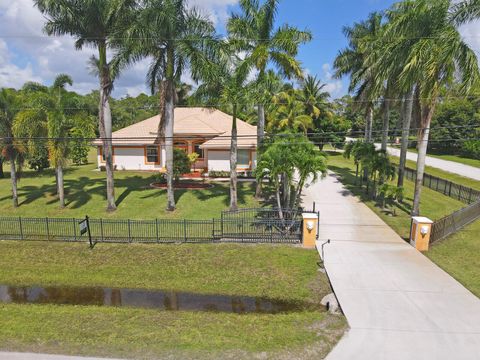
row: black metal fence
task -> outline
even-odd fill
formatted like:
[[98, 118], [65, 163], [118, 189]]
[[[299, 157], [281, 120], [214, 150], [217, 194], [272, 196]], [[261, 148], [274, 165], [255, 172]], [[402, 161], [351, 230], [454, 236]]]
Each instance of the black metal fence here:
[[[480, 200], [480, 191], [476, 190], [472, 188], [457, 184], [447, 180], [425, 173], [423, 180], [423, 184], [424, 186], [441, 193], [445, 195], [463, 202], [469, 204]], [[405, 168], [405, 177], [412, 181], [416, 181], [416, 170], [409, 168]]]
[[[301, 243], [302, 231], [301, 211], [296, 217], [287, 219], [279, 219], [274, 210], [256, 209], [242, 209], [237, 212], [226, 212], [222, 213], [221, 219], [201, 220], [177, 220], [165, 219], [143, 220], [99, 219], [89, 218], [90, 235], [93, 242], [106, 243], [186, 243], [209, 242], [260, 242], [283, 243]], [[0, 239], [19, 240], [78, 241], [89, 241], [88, 234], [81, 234], [79, 224], [86, 219], [66, 218], [40, 218], [0, 217]]]
[[433, 223], [431, 233], [430, 240], [430, 244], [443, 239], [450, 235], [451, 235], [462, 229], [464, 227], [471, 223], [480, 218], [480, 200], [449, 215]]

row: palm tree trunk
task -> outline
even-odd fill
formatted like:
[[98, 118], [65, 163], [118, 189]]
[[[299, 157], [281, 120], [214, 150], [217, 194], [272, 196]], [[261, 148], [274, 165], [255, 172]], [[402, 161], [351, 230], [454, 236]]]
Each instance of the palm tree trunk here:
[[58, 165], [57, 166], [56, 170], [57, 178], [57, 192], [59, 199], [60, 204], [60, 208], [64, 208], [65, 206], [64, 186], [64, 181], [63, 170], [62, 166]]
[[173, 179], [173, 170], [174, 162], [173, 158], [174, 116], [174, 80], [173, 82], [174, 74], [174, 55], [173, 50], [170, 46], [167, 51], [167, 61], [165, 99], [165, 136], [164, 140], [166, 151], [166, 162], [167, 184], [167, 211], [174, 211], [176, 207], [174, 194]]
[[2, 158], [0, 154], [0, 178], [4, 178], [5, 177], [3, 167], [4, 160], [3, 157]]
[[231, 129], [231, 140], [230, 163], [230, 210], [235, 210], [238, 208], [237, 195], [237, 170], [236, 172], [237, 164], [237, 117], [236, 119], [237, 106], [235, 103], [233, 106], [232, 131]]
[[384, 101], [384, 106], [383, 110], [384, 112], [383, 117], [382, 138], [382, 142], [381, 149], [385, 151], [387, 151], [387, 147], [389, 130], [390, 110], [390, 103], [389, 99], [385, 98]]
[[407, 95], [405, 99], [405, 102], [402, 107], [402, 116], [403, 118], [402, 125], [401, 148], [398, 172], [398, 176], [397, 187], [403, 187], [404, 183], [405, 169], [409, 138], [411, 120], [412, 118], [413, 103], [414, 89], [412, 88]]
[[373, 104], [369, 103], [366, 111], [366, 115], [365, 134], [365, 138], [366, 142], [371, 142], [372, 140], [373, 117]]
[[16, 208], [18, 207], [18, 201], [17, 182], [17, 176], [16, 169], [15, 158], [13, 155], [10, 161], [11, 169], [10, 171], [12, 187], [12, 193], [13, 207]]
[[99, 131], [103, 141], [103, 150], [105, 155], [106, 169], [107, 193], [107, 211], [116, 211], [114, 184], [113, 151], [112, 148], [112, 123], [111, 112], [109, 102], [109, 98], [111, 87], [110, 71], [107, 64], [106, 49], [106, 45], [102, 43], [99, 47], [99, 60], [100, 82], [100, 93], [99, 116]]
[[431, 122], [435, 108], [435, 102], [430, 103], [432, 104], [423, 107], [422, 112], [422, 119], [421, 128], [418, 135], [418, 148], [417, 169], [415, 186], [413, 206], [412, 212], [412, 216], [418, 216], [420, 213], [420, 204], [423, 181], [428, 143]]
[[[264, 140], [265, 124], [265, 109], [263, 104], [259, 104], [258, 107], [258, 112], [257, 135], [257, 158], [259, 157], [262, 150], [263, 140]], [[257, 182], [256, 187], [256, 191], [255, 196], [257, 199], [261, 197], [262, 189], [262, 185], [261, 180]]]
[[172, 92], [173, 88], [173, 84], [171, 81], [167, 81], [167, 86], [165, 106], [165, 137], [164, 139], [166, 155], [166, 163], [167, 185], [167, 211], [174, 211], [176, 207], [174, 194], [173, 179], [174, 174], [173, 169], [173, 149], [174, 123], [174, 109], [173, 94]]
[[[276, 189], [276, 195], [277, 205], [279, 213], [279, 216], [280, 220], [283, 220], [284, 218], [282, 206], [281, 202], [280, 189], [280, 184], [277, 184]], [[277, 180], [278, 182], [278, 179]]]

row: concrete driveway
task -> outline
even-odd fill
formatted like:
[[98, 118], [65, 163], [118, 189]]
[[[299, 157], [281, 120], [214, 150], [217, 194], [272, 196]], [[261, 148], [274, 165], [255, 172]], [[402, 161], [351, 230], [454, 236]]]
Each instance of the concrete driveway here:
[[330, 174], [327, 178], [308, 187], [304, 193], [304, 203], [308, 208], [314, 200], [320, 213], [320, 230], [317, 248], [329, 238], [332, 242], [324, 247], [325, 267], [339, 302], [351, 328], [327, 358], [331, 360], [338, 359], [416, 359], [480, 359], [480, 300], [450, 276], [403, 240], [373, 212], [344, 188], [335, 175]]

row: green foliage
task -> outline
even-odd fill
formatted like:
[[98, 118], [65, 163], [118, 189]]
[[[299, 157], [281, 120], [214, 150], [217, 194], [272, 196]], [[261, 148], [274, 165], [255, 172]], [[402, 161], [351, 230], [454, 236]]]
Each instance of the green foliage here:
[[[307, 137], [294, 137], [284, 136], [274, 140], [271, 144], [267, 144], [258, 161], [256, 172], [257, 182], [267, 178], [273, 186], [275, 193], [278, 208], [297, 208], [299, 204], [300, 196], [307, 179], [309, 179], [313, 182], [317, 181], [320, 176], [325, 176], [327, 171], [326, 158], [325, 154], [318, 149]], [[282, 187], [289, 189], [293, 188], [293, 196], [291, 199], [289, 194], [285, 194], [282, 201], [280, 193]], [[293, 178], [295, 171], [298, 175], [298, 180], [293, 183]]]
[[50, 164], [48, 150], [46, 146], [41, 146], [33, 153], [29, 154], [27, 159], [29, 168], [34, 170], [37, 171], [41, 171], [50, 167]]
[[467, 156], [468, 156], [472, 157], [476, 159], [480, 159], [480, 140], [471, 140], [464, 142], [462, 146], [462, 152]]
[[[478, 101], [466, 98], [447, 98], [438, 105], [435, 115], [432, 120], [432, 131], [430, 136], [429, 149], [435, 152], [446, 154], [457, 154], [461, 152], [463, 141], [469, 139], [474, 140], [480, 138], [480, 105]], [[447, 141], [441, 141], [444, 139], [452, 139]], [[451, 140], [458, 140], [462, 140], [457, 142]], [[451, 94], [455, 96], [457, 92]]]
[[174, 149], [173, 152], [173, 160], [174, 158], [173, 167], [173, 175], [176, 181], [177, 183], [182, 175], [190, 172], [190, 162], [188, 156], [184, 150], [180, 149]]
[[92, 116], [85, 113], [78, 113], [73, 119], [73, 126], [70, 131], [70, 137], [76, 139], [71, 142], [69, 156], [72, 161], [74, 165], [83, 165], [88, 163], [88, 155], [90, 147], [90, 141], [87, 139], [91, 139], [95, 137], [95, 131], [96, 119]]
[[191, 166], [193, 167], [198, 159], [200, 155], [198, 153], [192, 152], [194, 153], [191, 153], [187, 155]]

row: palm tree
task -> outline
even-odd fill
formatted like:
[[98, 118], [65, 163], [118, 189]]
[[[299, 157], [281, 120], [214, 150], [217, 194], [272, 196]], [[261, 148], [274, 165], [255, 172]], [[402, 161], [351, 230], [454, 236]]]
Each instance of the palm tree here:
[[329, 92], [324, 90], [326, 84], [322, 84], [320, 80], [316, 76], [308, 75], [305, 79], [301, 81], [301, 85], [300, 89], [297, 93], [297, 97], [304, 105], [306, 113], [310, 115], [314, 120], [318, 119], [322, 115], [329, 114], [329, 106], [328, 99], [330, 96]]
[[473, 21], [480, 18], [480, 0], [464, 0], [456, 4], [455, 4], [451, 10], [451, 18], [455, 24], [460, 25]]
[[232, 115], [231, 141], [230, 152], [230, 209], [235, 211], [238, 207], [237, 194], [237, 150], [238, 146], [237, 121], [239, 107], [249, 101], [251, 90], [251, 85], [247, 80], [250, 69], [251, 69], [248, 62], [239, 58], [236, 54], [232, 43], [227, 40], [224, 44], [224, 50], [222, 56], [219, 56], [217, 63], [212, 63], [209, 69], [204, 71], [202, 77], [204, 81], [197, 89], [194, 95], [196, 98], [208, 103], [212, 101], [220, 103], [230, 108]]
[[166, 155], [167, 185], [167, 211], [175, 211], [175, 201], [173, 185], [173, 158], [174, 112], [176, 93], [175, 84], [179, 84], [181, 76], [188, 68], [194, 80], [198, 80], [201, 71], [208, 67], [216, 48], [216, 42], [215, 29], [211, 21], [193, 9], [188, 9], [186, 0], [145, 0], [142, 7], [136, 13], [136, 19], [127, 30], [125, 35], [126, 41], [122, 40], [118, 45], [120, 49], [116, 57], [115, 61], [120, 68], [131, 64], [145, 58], [152, 59], [147, 75], [147, 80], [152, 92], [158, 91], [160, 120], [158, 132], [159, 137], [163, 139]]
[[16, 112], [16, 107], [18, 103], [18, 98], [14, 90], [2, 88], [0, 91], [0, 135], [6, 138], [2, 146], [2, 155], [6, 160], [10, 161], [10, 173], [12, 189], [12, 198], [14, 208], [18, 207], [18, 197], [17, 184], [18, 180], [17, 175], [17, 165], [21, 166], [22, 157], [17, 146], [13, 138], [13, 125]]
[[298, 100], [297, 90], [293, 89], [286, 90], [288, 91], [281, 92], [274, 97], [273, 102], [276, 106], [276, 109], [270, 123], [268, 124], [270, 131], [283, 131], [288, 130], [301, 131], [306, 134], [309, 129], [313, 129], [314, 125], [312, 116], [305, 113], [305, 104], [301, 101]]
[[393, 11], [397, 14], [392, 22], [393, 31], [399, 39], [415, 39], [402, 66], [403, 68], [398, 79], [399, 83], [405, 89], [411, 89], [415, 84], [418, 89], [418, 96], [420, 103], [420, 129], [418, 133], [418, 148], [417, 171], [412, 215], [417, 216], [420, 211], [420, 203], [425, 164], [431, 121], [434, 114], [437, 101], [442, 87], [451, 84], [457, 79], [461, 84], [461, 88], [466, 94], [480, 79], [480, 73], [476, 55], [463, 40], [451, 18], [451, 0], [445, 0], [431, 1], [427, 0], [419, 0], [397, 3]]
[[50, 160], [56, 171], [57, 185], [57, 192], [61, 208], [65, 208], [64, 181], [63, 170], [67, 163], [67, 157], [69, 148], [68, 143], [59, 139], [69, 132], [70, 128], [65, 115], [65, 108], [63, 96], [65, 91], [65, 87], [67, 84], [71, 86], [73, 83], [71, 77], [65, 74], [61, 74], [57, 76], [51, 89], [52, 95], [57, 98], [54, 101], [55, 107], [49, 112], [48, 121], [48, 133], [49, 141], [48, 145], [49, 149]]
[[76, 39], [75, 48], [79, 50], [86, 46], [95, 47], [98, 52], [98, 65], [100, 88], [99, 111], [99, 132], [103, 142], [103, 149], [106, 161], [107, 189], [107, 212], [116, 210], [114, 187], [112, 143], [112, 122], [109, 101], [109, 97], [113, 89], [113, 80], [115, 76], [107, 59], [107, 50], [131, 15], [131, 11], [136, 4], [136, 0], [91, 0], [80, 2], [76, 0], [34, 0], [34, 3], [47, 18], [44, 30], [47, 34], [56, 36], [71, 35]]
[[[306, 30], [302, 31], [288, 25], [284, 25], [275, 29], [275, 21], [278, 10], [279, 0], [266, 0], [262, 3], [257, 0], [240, 0], [240, 14], [233, 14], [228, 21], [227, 28], [230, 36], [236, 43], [239, 48], [247, 52], [247, 57], [255, 67], [258, 72], [257, 81], [259, 85], [258, 98], [257, 146], [261, 150], [265, 129], [265, 102], [269, 100], [262, 91], [262, 83], [267, 80], [266, 74], [268, 64], [273, 63], [280, 73], [288, 78], [292, 76], [302, 78], [302, 70], [300, 64], [296, 59], [298, 51], [300, 45], [312, 40], [312, 34]], [[257, 182], [257, 197], [261, 191], [261, 184]]]
[[350, 75], [350, 79], [349, 92], [354, 92], [360, 108], [365, 109], [366, 118], [365, 131], [365, 140], [368, 142], [372, 141], [373, 122], [374, 100], [380, 95], [379, 91], [377, 74], [374, 73], [374, 67], [370, 66], [367, 61], [367, 57], [369, 53], [369, 44], [377, 40], [380, 35], [382, 26], [382, 15], [378, 13], [372, 13], [367, 20], [359, 23], [355, 23], [352, 27], [345, 27], [343, 31], [349, 42], [348, 47], [341, 51], [337, 56], [334, 62], [334, 66], [336, 70], [335, 77], [340, 78], [346, 75]]

